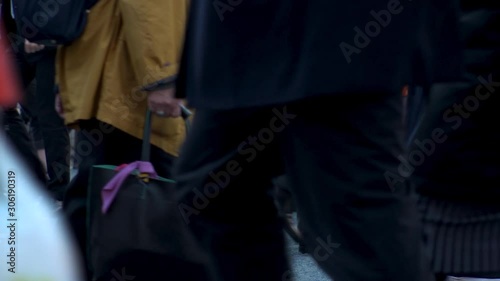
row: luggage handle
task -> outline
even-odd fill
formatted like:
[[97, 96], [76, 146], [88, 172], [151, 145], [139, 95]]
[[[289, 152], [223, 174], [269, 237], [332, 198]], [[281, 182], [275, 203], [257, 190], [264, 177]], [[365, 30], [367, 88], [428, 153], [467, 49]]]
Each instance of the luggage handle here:
[[[148, 108], [146, 115], [144, 127], [143, 138], [142, 148], [141, 161], [148, 162], [150, 161], [151, 146], [150, 139], [151, 139], [152, 113], [150, 109]], [[186, 133], [190, 131], [191, 125], [189, 118], [192, 114], [192, 112], [184, 106], [185, 105], [180, 104], [181, 111], [181, 115], [185, 122]]]
[[[103, 188], [101, 192], [102, 203], [101, 210], [103, 214], [107, 213], [122, 185], [125, 180], [133, 171], [137, 170], [139, 173], [138, 178], [147, 184], [151, 178], [157, 178], [158, 176], [154, 168], [150, 162], [150, 156], [151, 146], [150, 141], [151, 137], [152, 113], [150, 109], [147, 109], [144, 127], [144, 131], [141, 155], [141, 161], [137, 161], [129, 164], [121, 168], [118, 172]], [[181, 115], [185, 122], [186, 132], [190, 131], [190, 121], [188, 118], [192, 115], [191, 111], [182, 105], [180, 105], [181, 109]]]

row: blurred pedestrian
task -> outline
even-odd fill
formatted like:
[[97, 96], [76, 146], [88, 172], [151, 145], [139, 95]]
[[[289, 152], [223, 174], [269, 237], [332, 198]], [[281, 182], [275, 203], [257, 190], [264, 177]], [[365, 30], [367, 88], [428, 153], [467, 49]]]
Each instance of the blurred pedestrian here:
[[437, 279], [443, 280], [448, 275], [469, 277], [500, 278], [500, 147], [500, 133], [494, 120], [498, 120], [498, 109], [500, 105], [500, 33], [498, 26], [500, 19], [500, 7], [497, 2], [462, 0], [460, 4], [461, 11], [459, 35], [462, 40], [455, 43], [448, 50], [457, 49], [462, 52], [465, 70], [461, 77], [446, 83], [434, 84], [429, 94], [427, 107], [421, 127], [416, 135], [410, 155], [422, 154], [424, 160], [413, 164], [415, 185], [421, 196], [420, 204], [427, 237], [428, 251], [432, 259], [433, 270], [441, 276]]
[[[427, 2], [376, 1], [328, 1], [199, 1], [193, 2], [177, 91], [197, 109], [192, 131], [181, 154], [176, 173], [182, 203], [178, 206], [186, 221], [212, 257], [213, 276], [215, 280], [289, 280], [290, 273], [285, 255], [281, 223], [269, 192], [272, 177], [285, 172], [289, 179], [291, 191], [295, 196], [305, 244], [320, 266], [336, 281], [428, 281], [433, 279], [421, 246], [421, 232], [415, 199], [404, 190], [392, 190], [384, 175], [388, 172], [396, 172], [399, 164], [397, 157], [404, 153], [401, 90], [406, 83], [414, 83], [416, 54], [426, 55], [429, 49], [421, 49], [424, 12], [432, 9]], [[431, 73], [422, 73], [421, 81]]]
[[[147, 108], [151, 109], [155, 115], [153, 119], [151, 140], [152, 146], [151, 161], [159, 176], [171, 179], [171, 168], [178, 154], [178, 150], [185, 137], [185, 124], [182, 118], [167, 118], [180, 116], [180, 100], [173, 97], [173, 84], [178, 70], [188, 8], [188, 1], [164, 1], [108, 0], [98, 2], [89, 12], [87, 25], [83, 35], [71, 44], [60, 49], [57, 60], [57, 78], [60, 91], [60, 104], [57, 105], [64, 117], [67, 125], [80, 128], [79, 139], [76, 143], [76, 158], [80, 160], [78, 173], [72, 181], [64, 203], [64, 207], [80, 244], [82, 255], [86, 252], [86, 216], [87, 188], [92, 165], [105, 164], [118, 166], [140, 160], [143, 131]], [[190, 273], [200, 273], [203, 277], [201, 265], [196, 265], [190, 262], [196, 257], [185, 257], [177, 263], [158, 266], [149, 265], [142, 268], [144, 260], [130, 261], [140, 273], [136, 276], [137, 280], [144, 280], [145, 276], [157, 275], [162, 277], [162, 272], [169, 272], [169, 276], [175, 275], [179, 276], [177, 280], [182, 280]], [[166, 112], [175, 112], [167, 117]], [[166, 228], [173, 227], [165, 224]]]
[[16, 3], [11, 0], [4, 0], [2, 4], [2, 16], [6, 22], [8, 35], [15, 60], [15, 65], [25, 90], [36, 79], [36, 91], [26, 91], [22, 103], [23, 109], [29, 116], [34, 139], [34, 145], [40, 155], [46, 155], [42, 161], [46, 163], [48, 179], [47, 186], [56, 201], [62, 201], [70, 178], [69, 155], [69, 133], [62, 120], [54, 109], [55, 95], [55, 63], [56, 47], [39, 44], [29, 41], [23, 33], [24, 22], [23, 15], [17, 15]]
[[12, 19], [7, 16], [6, 7], [1, 1], [0, 10], [0, 16], [2, 27], [0, 38], [1, 43], [0, 50], [0, 54], [2, 63], [2, 67], [0, 75], [1, 83], [3, 87], [0, 99], [0, 124], [12, 146], [21, 157], [23, 162], [30, 170], [40, 185], [45, 186], [47, 182], [46, 172], [41, 161], [38, 157], [31, 137], [27, 130], [25, 121], [23, 120], [17, 107], [17, 103], [21, 101], [21, 97], [19, 96], [18, 83], [19, 83], [14, 62], [15, 58], [12, 43], [7, 35], [8, 33], [3, 30], [4, 21], [8, 27], [12, 28]]
[[10, 57], [8, 55], [9, 46], [10, 42], [6, 40], [6, 34], [4, 30], [3, 21], [3, 16], [0, 16], [0, 84], [2, 87], [0, 90], [0, 106], [5, 107], [14, 107], [20, 99], [18, 92], [18, 87], [13, 69], [13, 64]]

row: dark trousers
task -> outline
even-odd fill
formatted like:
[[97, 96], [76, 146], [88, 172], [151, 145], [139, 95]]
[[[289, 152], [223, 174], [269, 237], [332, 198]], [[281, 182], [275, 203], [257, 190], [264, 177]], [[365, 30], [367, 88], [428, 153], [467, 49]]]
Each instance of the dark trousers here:
[[[95, 165], [104, 164], [116, 166], [140, 160], [141, 156], [141, 152], [142, 140], [136, 138], [107, 124], [94, 120], [80, 121], [81, 131], [78, 132], [78, 139], [76, 143], [75, 160], [79, 162], [79, 169], [78, 173], [72, 180], [69, 186], [63, 205], [66, 214], [79, 245], [82, 257], [85, 257], [87, 246], [86, 235], [87, 231], [86, 224], [86, 210], [87, 190], [91, 168]], [[159, 176], [166, 178], [171, 178], [171, 171], [175, 157], [165, 152], [156, 146], [151, 146], [151, 162]], [[136, 271], [135, 280], [152, 280], [145, 277], [155, 275], [150, 265], [138, 260], [131, 264], [136, 264], [136, 269], [128, 268], [127, 273]], [[202, 265], [190, 267], [179, 262], [172, 269], [173, 275], [179, 272], [180, 278], [171, 280], [184, 280], [181, 275], [192, 276], [196, 273], [205, 276], [201, 273]], [[156, 265], [155, 268], [161, 270], [168, 266], [173, 266], [173, 264]], [[139, 265], [144, 267], [142, 275], [137, 273]], [[110, 273], [109, 278], [105, 281], [111, 280], [115, 277]], [[203, 276], [199, 281], [206, 280]]]
[[390, 97], [372, 94], [318, 99], [287, 105], [257, 109], [242, 109], [227, 111], [197, 110], [192, 129], [173, 175], [178, 182], [181, 214], [212, 258], [211, 266], [214, 279], [224, 281], [268, 280], [272, 281], [291, 280], [284, 248], [284, 240], [280, 223], [270, 192], [272, 177], [284, 172], [289, 177], [291, 190], [295, 197], [307, 248], [322, 268], [336, 281], [427, 281], [434, 280], [422, 251], [420, 225], [418, 219], [415, 198], [405, 190], [393, 190], [386, 180], [385, 173], [391, 171], [397, 174], [398, 156], [403, 154], [402, 102], [400, 96]]
[[17, 153], [26, 166], [39, 182], [40, 186], [46, 186], [46, 175], [45, 170], [37, 154], [27, 129], [26, 124], [16, 109], [7, 109], [2, 115], [0, 119], [8, 139], [16, 150]]
[[30, 125], [34, 139], [36, 148], [39, 149], [45, 148], [47, 167], [47, 172], [49, 177], [48, 188], [57, 200], [62, 200], [70, 179], [70, 172], [69, 157], [70, 147], [69, 134], [63, 120], [57, 113], [55, 109], [55, 60], [56, 50], [48, 50], [41, 54], [37, 54], [37, 59], [32, 62], [23, 54], [17, 54], [16, 62], [24, 87], [27, 88], [34, 79], [36, 82], [36, 87], [35, 91], [27, 91], [24, 99], [22, 103], [23, 108], [30, 118]]

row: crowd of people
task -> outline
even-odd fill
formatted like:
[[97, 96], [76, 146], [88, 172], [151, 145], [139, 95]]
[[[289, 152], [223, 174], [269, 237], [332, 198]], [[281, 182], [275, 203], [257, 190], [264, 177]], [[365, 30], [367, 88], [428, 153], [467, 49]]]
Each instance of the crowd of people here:
[[[90, 1], [84, 32], [72, 42], [61, 46], [33, 40], [23, 32], [24, 19], [16, 0], [1, 0], [1, 17], [6, 36], [1, 38], [23, 95], [20, 103], [2, 107], [3, 129], [23, 161], [61, 207], [79, 247], [89, 280], [110, 280], [113, 275], [95, 276], [88, 254], [88, 192], [92, 168], [98, 165], [118, 166], [141, 159], [147, 112], [152, 112], [150, 161], [159, 176], [175, 180], [177, 209], [185, 223], [164, 228], [182, 228], [194, 235], [176, 243], [199, 252], [200, 258], [182, 252], [174, 255], [172, 264], [145, 263], [156, 258], [124, 254], [138, 280], [216, 280], [225, 281], [290, 280], [283, 225], [301, 245], [301, 251], [309, 253], [334, 281], [444, 281], [448, 276], [500, 278], [500, 134], [495, 125], [500, 83], [500, 5], [494, 1], [449, 0], [431, 1], [368, 0], [348, 1], [270, 1], [106, 0]], [[70, 150], [78, 163], [78, 173], [70, 180]], [[288, 225], [291, 209], [298, 212], [299, 227]], [[192, 121], [182, 117], [184, 104], [195, 111]], [[77, 130], [76, 140], [71, 144], [69, 130]], [[149, 237], [147, 226], [137, 244]], [[278, 184], [278, 195], [271, 193]]]

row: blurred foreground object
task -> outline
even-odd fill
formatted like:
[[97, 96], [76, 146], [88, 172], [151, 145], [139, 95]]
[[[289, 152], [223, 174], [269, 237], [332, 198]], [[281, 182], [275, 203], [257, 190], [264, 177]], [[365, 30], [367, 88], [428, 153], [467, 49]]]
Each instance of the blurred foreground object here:
[[80, 270], [77, 257], [74, 250], [74, 246], [62, 221], [59, 214], [52, 211], [53, 207], [47, 194], [40, 192], [41, 188], [37, 185], [32, 177], [11, 152], [12, 148], [7, 145], [4, 135], [0, 133], [0, 153], [2, 157], [0, 163], [0, 179], [2, 183], [0, 187], [0, 221], [2, 225], [0, 233], [0, 250], [1, 254], [0, 271], [0, 280], [4, 281], [35, 280], [58, 281], [77, 281], [82, 280], [79, 275]]
[[[12, 152], [13, 148], [8, 145], [2, 131], [0, 131], [0, 195], [0, 254], [0, 280], [5, 281], [34, 280], [59, 281], [77, 281], [81, 280], [78, 275], [79, 270], [78, 263], [73, 247], [67, 232], [57, 214], [51, 211], [52, 206], [47, 195], [42, 193], [31, 175]], [[11, 65], [8, 60], [4, 41], [0, 41], [0, 107], [10, 107], [16, 104], [19, 91], [16, 85]]]
[[[30, 280], [65, 281], [71, 280], [79, 281], [77, 259], [74, 253], [72, 243], [57, 214], [51, 211], [51, 207], [47, 195], [41, 193], [31, 175], [12, 153], [13, 148], [8, 146], [3, 132], [0, 131], [0, 187], [0, 220], [2, 224], [0, 235], [0, 281]], [[4, 107], [14, 106], [17, 102], [18, 90], [6, 50], [3, 33], [2, 36], [0, 50], [0, 106]]]
[[2, 26], [0, 26], [0, 107], [10, 107], [15, 106], [18, 100], [17, 92], [18, 93], [17, 85], [14, 81], [13, 69], [10, 61], [8, 57], [7, 49], [6, 44], [6, 37]]
[[231, 11], [217, 7], [207, 1], [192, 1], [182, 61], [177, 82], [178, 97], [188, 99], [189, 105], [198, 111], [178, 162], [175, 175], [186, 221], [210, 256], [215, 280], [293, 280], [285, 253], [282, 223], [269, 192], [275, 175], [286, 174], [297, 207], [302, 237], [310, 254], [334, 281], [433, 281], [421, 240], [421, 229], [414, 197], [408, 186], [396, 189], [389, 175], [398, 174], [399, 156], [405, 154], [401, 88], [406, 85], [424, 85], [431, 82], [452, 79], [460, 69], [454, 62], [453, 50], [434, 50], [454, 34], [454, 20], [446, 30], [443, 23], [455, 18], [454, 11], [447, 7], [450, 1], [343, 1], [310, 1], [233, 1]]

